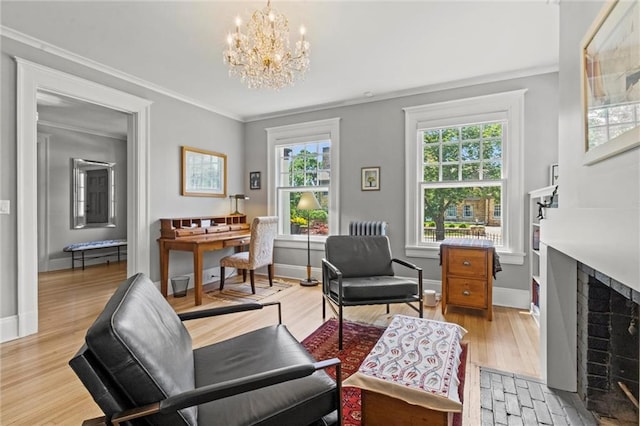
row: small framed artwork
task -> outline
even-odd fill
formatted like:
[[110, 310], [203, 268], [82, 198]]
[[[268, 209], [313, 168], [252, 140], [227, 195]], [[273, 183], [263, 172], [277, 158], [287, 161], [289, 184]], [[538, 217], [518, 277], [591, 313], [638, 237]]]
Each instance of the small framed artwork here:
[[182, 196], [226, 197], [227, 160], [227, 156], [223, 154], [191, 147], [183, 146], [181, 151], [182, 155]]
[[250, 172], [250, 178], [249, 176], [250, 182], [250, 189], [253, 190], [261, 189], [261, 172], [257, 171], [253, 172]]
[[553, 164], [551, 164], [550, 169], [550, 176], [549, 178], [550, 186], [553, 186], [558, 185], [559, 171], [559, 167], [557, 163]]
[[636, 1], [608, 0], [582, 41], [582, 84], [585, 139], [585, 151], [583, 163], [589, 165], [621, 153], [640, 145], [640, 123], [637, 118], [637, 112], [640, 105], [640, 3]]
[[371, 191], [380, 190], [380, 167], [362, 167], [361, 172], [361, 190], [366, 191]]

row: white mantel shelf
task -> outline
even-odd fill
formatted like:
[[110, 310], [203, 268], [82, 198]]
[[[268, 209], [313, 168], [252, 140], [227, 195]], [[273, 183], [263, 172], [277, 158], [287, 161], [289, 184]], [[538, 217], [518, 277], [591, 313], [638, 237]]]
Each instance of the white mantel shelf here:
[[566, 209], [547, 209], [547, 218], [541, 222], [541, 241], [547, 245], [573, 258], [577, 261], [589, 266], [637, 291], [640, 291], [640, 209], [627, 208], [603, 209], [594, 208]]

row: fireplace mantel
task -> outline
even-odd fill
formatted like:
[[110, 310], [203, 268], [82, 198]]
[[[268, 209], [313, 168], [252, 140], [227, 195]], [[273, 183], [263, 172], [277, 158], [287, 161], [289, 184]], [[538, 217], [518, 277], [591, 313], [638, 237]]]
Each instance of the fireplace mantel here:
[[540, 234], [541, 289], [540, 302], [540, 347], [541, 369], [543, 379], [548, 386], [572, 392], [577, 391], [577, 341], [576, 337], [577, 321], [576, 309], [577, 299], [577, 263], [581, 262], [640, 292], [640, 210], [631, 208], [601, 209], [577, 209], [559, 208], [546, 210], [546, 219], [541, 221]]
[[541, 222], [541, 241], [559, 251], [582, 263], [586, 264], [633, 289], [640, 292], [640, 209], [626, 208], [587, 208], [573, 209], [559, 208], [547, 210], [547, 218]]

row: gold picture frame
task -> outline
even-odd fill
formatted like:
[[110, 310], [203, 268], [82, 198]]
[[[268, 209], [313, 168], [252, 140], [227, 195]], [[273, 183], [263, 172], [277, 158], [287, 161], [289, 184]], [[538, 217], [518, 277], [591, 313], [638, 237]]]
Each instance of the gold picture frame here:
[[581, 56], [582, 64], [582, 91], [585, 139], [584, 164], [592, 164], [634, 148], [640, 145], [640, 3], [610, 0], [604, 6], [583, 40]]
[[215, 197], [226, 198], [227, 194], [227, 156], [223, 154], [191, 147], [183, 146], [181, 151], [182, 167], [182, 190], [181, 195], [186, 196]]
[[380, 190], [380, 167], [361, 167], [361, 191], [373, 191]]

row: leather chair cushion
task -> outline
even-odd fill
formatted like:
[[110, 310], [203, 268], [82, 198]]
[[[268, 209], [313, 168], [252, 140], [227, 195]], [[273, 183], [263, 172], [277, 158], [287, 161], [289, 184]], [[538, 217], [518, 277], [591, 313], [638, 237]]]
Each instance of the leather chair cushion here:
[[[152, 282], [142, 274], [136, 274], [119, 287], [107, 304], [105, 308], [87, 332], [86, 344], [99, 362], [121, 389], [126, 389], [128, 397], [139, 407], [194, 388], [194, 364], [191, 337], [171, 306], [165, 300]], [[197, 424], [197, 407], [191, 407], [168, 415], [155, 415], [148, 418], [155, 425]]]
[[[374, 300], [379, 299], [383, 300], [394, 299], [405, 299], [418, 294], [418, 286], [416, 282], [401, 277], [381, 276], [373, 276], [369, 277], [360, 277], [343, 279], [342, 283], [343, 297], [344, 301]], [[338, 280], [330, 280], [330, 291], [337, 301], [338, 293]]]
[[[239, 425], [251, 424], [270, 425], [306, 425], [311, 424], [336, 407], [335, 391], [336, 383], [321, 369], [307, 377], [210, 402], [199, 406], [198, 420], [202, 424]], [[291, 365], [297, 363], [315, 362], [313, 358], [296, 339], [292, 336], [283, 324], [260, 329], [219, 343], [194, 350], [196, 387], [203, 386]]]
[[343, 273], [343, 278], [358, 277], [381, 276], [394, 276], [394, 271], [392, 265], [391, 251], [388, 237], [384, 236], [357, 236], [336, 235], [327, 237], [325, 247], [325, 252], [327, 260], [339, 269]]
[[68, 363], [91, 394], [94, 400], [105, 414], [109, 416], [132, 407], [131, 402], [122, 394], [118, 392], [118, 389], [105, 371], [101, 367], [85, 343], [81, 348]]

